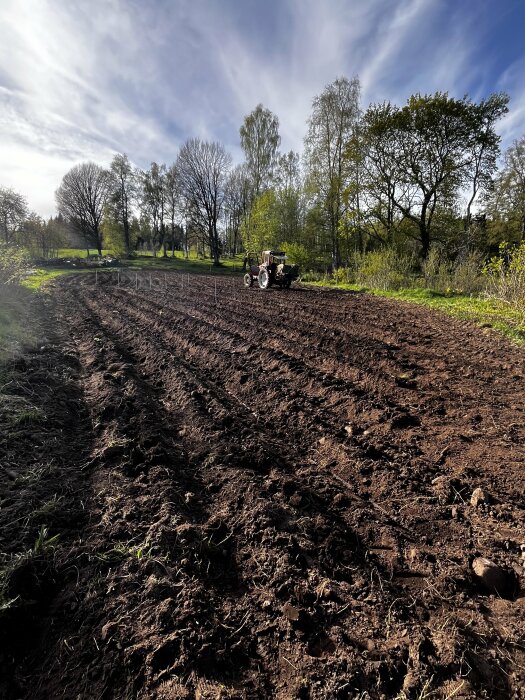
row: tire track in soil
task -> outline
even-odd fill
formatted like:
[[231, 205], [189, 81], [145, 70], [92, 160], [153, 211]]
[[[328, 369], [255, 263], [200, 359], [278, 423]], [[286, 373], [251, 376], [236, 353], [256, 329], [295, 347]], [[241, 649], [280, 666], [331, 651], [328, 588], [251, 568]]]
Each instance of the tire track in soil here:
[[[473, 585], [468, 562], [479, 553], [513, 565], [525, 518], [521, 500], [523, 451], [518, 422], [523, 411], [523, 355], [475, 329], [421, 309], [359, 295], [303, 290], [262, 293], [237, 287], [238, 281], [218, 279], [219, 306], [207, 281], [192, 278], [190, 288], [178, 290], [176, 274], [165, 291], [151, 293], [63, 280], [59, 286], [86, 371], [85, 387], [100, 445], [93, 464], [94, 495], [91, 526], [84, 536], [89, 553], [129, 547], [118, 561], [84, 562], [78, 587], [80, 632], [75, 643], [76, 670], [61, 656], [70, 679], [54, 678], [54, 690], [92, 687], [100, 697], [116, 698], [130, 692], [138, 697], [349, 698], [365, 690], [371, 698], [420, 693], [426, 682], [438, 697], [520, 697], [520, 629], [515, 620], [523, 600], [490, 599]], [[479, 484], [494, 495], [494, 503], [477, 509], [469, 505], [470, 492]], [[263, 318], [290, 319], [271, 334], [260, 332]], [[141, 542], [148, 555], [137, 557], [136, 548]], [[513, 378], [501, 397], [502, 381]]]

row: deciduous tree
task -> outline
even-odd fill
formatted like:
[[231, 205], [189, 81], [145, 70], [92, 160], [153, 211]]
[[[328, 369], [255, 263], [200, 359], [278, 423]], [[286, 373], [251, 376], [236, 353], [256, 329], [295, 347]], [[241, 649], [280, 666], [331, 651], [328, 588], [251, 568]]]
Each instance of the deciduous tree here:
[[220, 143], [202, 141], [198, 139], [190, 139], [181, 148], [177, 162], [177, 168], [180, 175], [182, 191], [186, 206], [186, 210], [190, 223], [205, 233], [214, 265], [219, 265], [221, 248], [218, 225], [224, 204], [226, 180], [231, 163], [231, 157]]
[[274, 189], [268, 189], [257, 197], [252, 206], [249, 219], [244, 222], [241, 228], [244, 245], [246, 252], [251, 252], [258, 253], [265, 249], [270, 249], [278, 246], [280, 237], [280, 224], [278, 204], [278, 200]]
[[172, 164], [167, 170], [164, 180], [164, 186], [166, 201], [166, 215], [169, 222], [169, 232], [165, 238], [165, 243], [169, 242], [171, 245], [172, 258], [176, 247], [180, 248], [182, 245], [182, 198], [181, 179], [176, 164]]
[[59, 218], [55, 219], [51, 217], [46, 223], [36, 212], [30, 212], [24, 223], [23, 232], [23, 240], [24, 244], [34, 255], [46, 258], [58, 256], [58, 249], [65, 244], [67, 239], [66, 232], [62, 223]]
[[277, 157], [277, 150], [280, 144], [279, 123], [278, 117], [260, 103], [250, 114], [245, 117], [244, 122], [240, 129], [241, 146], [245, 154], [247, 168], [252, 185], [254, 200], [263, 191], [271, 185], [275, 165]]
[[291, 151], [278, 157], [275, 178], [275, 187], [278, 201], [279, 231], [280, 242], [298, 242], [302, 231], [303, 209], [303, 191], [300, 167], [300, 157], [298, 153]]
[[470, 187], [474, 193], [469, 205], [469, 212], [475, 197], [494, 169], [498, 148], [498, 139], [494, 131], [494, 123], [500, 113], [506, 109], [505, 99], [491, 99], [475, 105], [466, 97], [460, 100], [452, 98], [445, 92], [433, 95], [413, 95], [402, 109], [388, 103], [370, 106], [364, 117], [365, 138], [368, 167], [378, 194], [378, 203], [387, 203], [387, 212], [390, 217], [394, 208], [400, 218], [413, 223], [414, 237], [419, 240], [422, 259], [427, 257], [433, 238], [435, 217], [438, 212], [453, 208], [461, 191]]
[[308, 131], [305, 141], [305, 156], [307, 187], [313, 206], [319, 205], [324, 214], [325, 229], [329, 239], [333, 266], [338, 267], [341, 261], [340, 248], [340, 233], [344, 212], [344, 204], [343, 193], [353, 173], [352, 163], [345, 157], [346, 146], [356, 131], [360, 115], [359, 103], [360, 97], [360, 85], [357, 77], [350, 80], [342, 76], [326, 87], [322, 93], [313, 99], [312, 112], [308, 122]]
[[493, 227], [503, 229], [498, 238], [518, 242], [525, 241], [525, 135], [511, 145], [506, 152], [503, 167], [496, 177], [494, 183], [494, 187], [488, 198], [488, 211]]
[[235, 255], [240, 251], [241, 243], [241, 228], [246, 222], [249, 216], [251, 203], [251, 191], [250, 180], [247, 167], [245, 163], [233, 167], [226, 181], [224, 207], [226, 222], [226, 243], [228, 250], [231, 255]]
[[8, 188], [0, 187], [0, 229], [3, 241], [7, 244], [13, 243], [17, 232], [21, 230], [24, 222], [28, 214], [28, 208], [26, 199], [20, 194]]
[[[149, 170], [142, 173], [142, 200], [141, 205], [143, 214], [149, 218], [151, 223], [151, 239], [152, 251], [154, 255], [163, 247], [165, 236], [166, 192], [165, 186], [166, 166], [152, 162]], [[166, 249], [164, 249], [164, 256], [167, 256]]]
[[110, 177], [108, 171], [93, 162], [86, 162], [75, 166], [65, 175], [60, 186], [55, 194], [58, 208], [60, 213], [79, 235], [88, 247], [95, 247], [102, 256], [102, 234], [101, 225], [110, 190]]
[[133, 247], [131, 237], [131, 223], [133, 212], [133, 205], [137, 198], [138, 186], [136, 172], [126, 154], [115, 154], [110, 166], [110, 195], [108, 201], [109, 215], [112, 220], [121, 229], [125, 253], [130, 256]]

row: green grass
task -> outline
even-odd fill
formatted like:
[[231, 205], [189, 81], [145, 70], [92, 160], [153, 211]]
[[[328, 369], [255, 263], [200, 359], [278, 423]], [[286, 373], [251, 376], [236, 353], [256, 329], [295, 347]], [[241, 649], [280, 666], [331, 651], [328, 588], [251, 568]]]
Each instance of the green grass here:
[[[58, 250], [58, 258], [79, 258], [83, 259], [87, 257], [88, 253], [86, 249], [68, 248], [62, 248]], [[112, 254], [109, 249], [103, 249], [102, 253], [104, 256]], [[89, 254], [92, 255], [98, 255], [98, 251], [95, 249], [90, 249]]]
[[181, 251], [176, 251], [175, 257], [171, 257], [171, 253], [167, 258], [158, 255], [154, 257], [150, 254], [144, 254], [138, 255], [130, 260], [122, 260], [122, 265], [128, 267], [135, 269], [148, 269], [177, 270], [195, 274], [220, 275], [230, 275], [240, 273], [242, 269], [242, 255], [232, 259], [221, 259], [219, 266], [213, 266], [212, 260], [192, 257], [186, 259]]
[[[454, 293], [446, 294], [423, 288], [403, 289], [395, 291], [388, 291], [363, 287], [355, 284], [342, 284], [338, 285], [328, 285], [332, 288], [366, 292], [382, 297], [420, 304], [458, 318], [476, 323], [483, 328], [493, 328], [506, 336], [518, 344], [525, 345], [525, 309], [519, 309], [501, 301]], [[313, 282], [317, 286], [327, 286], [322, 282]]]
[[383, 296], [425, 305], [461, 319], [472, 321], [483, 327], [492, 328], [501, 332], [518, 343], [525, 344], [525, 309], [520, 310], [502, 301], [458, 294], [445, 295], [426, 289], [408, 289], [395, 292], [378, 292]]
[[[22, 345], [29, 345], [35, 342], [35, 331], [28, 319], [27, 309], [30, 292], [15, 285], [10, 285], [0, 289], [0, 363], [13, 356]], [[0, 372], [0, 383], [2, 377]]]
[[50, 268], [36, 268], [21, 283], [23, 287], [32, 291], [36, 291], [40, 289], [48, 282], [60, 276], [89, 272], [92, 270], [79, 270], [49, 267]]

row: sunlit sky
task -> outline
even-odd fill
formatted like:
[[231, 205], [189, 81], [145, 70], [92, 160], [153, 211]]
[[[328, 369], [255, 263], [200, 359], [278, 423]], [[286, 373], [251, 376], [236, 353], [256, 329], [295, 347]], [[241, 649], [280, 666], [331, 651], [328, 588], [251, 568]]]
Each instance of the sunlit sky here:
[[182, 142], [191, 137], [222, 141], [237, 163], [242, 159], [238, 130], [245, 116], [260, 102], [279, 116], [283, 150], [301, 150], [313, 97], [338, 76], [360, 76], [363, 106], [388, 99], [402, 105], [413, 92], [447, 91], [457, 98], [467, 94], [475, 100], [503, 90], [511, 96], [510, 112], [498, 126], [503, 148], [525, 133], [525, 0], [0, 0], [0, 185], [20, 191], [39, 214], [47, 217], [55, 212], [54, 193], [66, 171], [76, 163], [90, 159], [107, 166], [115, 152], [125, 152], [138, 167], [147, 167], [151, 161], [172, 163]]

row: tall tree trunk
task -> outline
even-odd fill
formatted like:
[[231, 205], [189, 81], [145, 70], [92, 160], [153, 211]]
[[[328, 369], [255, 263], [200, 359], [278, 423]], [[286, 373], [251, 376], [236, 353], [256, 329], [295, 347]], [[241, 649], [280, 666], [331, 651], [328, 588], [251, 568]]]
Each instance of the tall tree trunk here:
[[129, 257], [131, 253], [131, 249], [130, 230], [129, 222], [125, 216], [124, 218], [123, 226], [124, 230], [124, 240], [126, 252], [127, 256]]
[[428, 228], [425, 221], [421, 221], [419, 226], [420, 230], [421, 252], [421, 256], [423, 260], [427, 259], [430, 248], [430, 238]]

